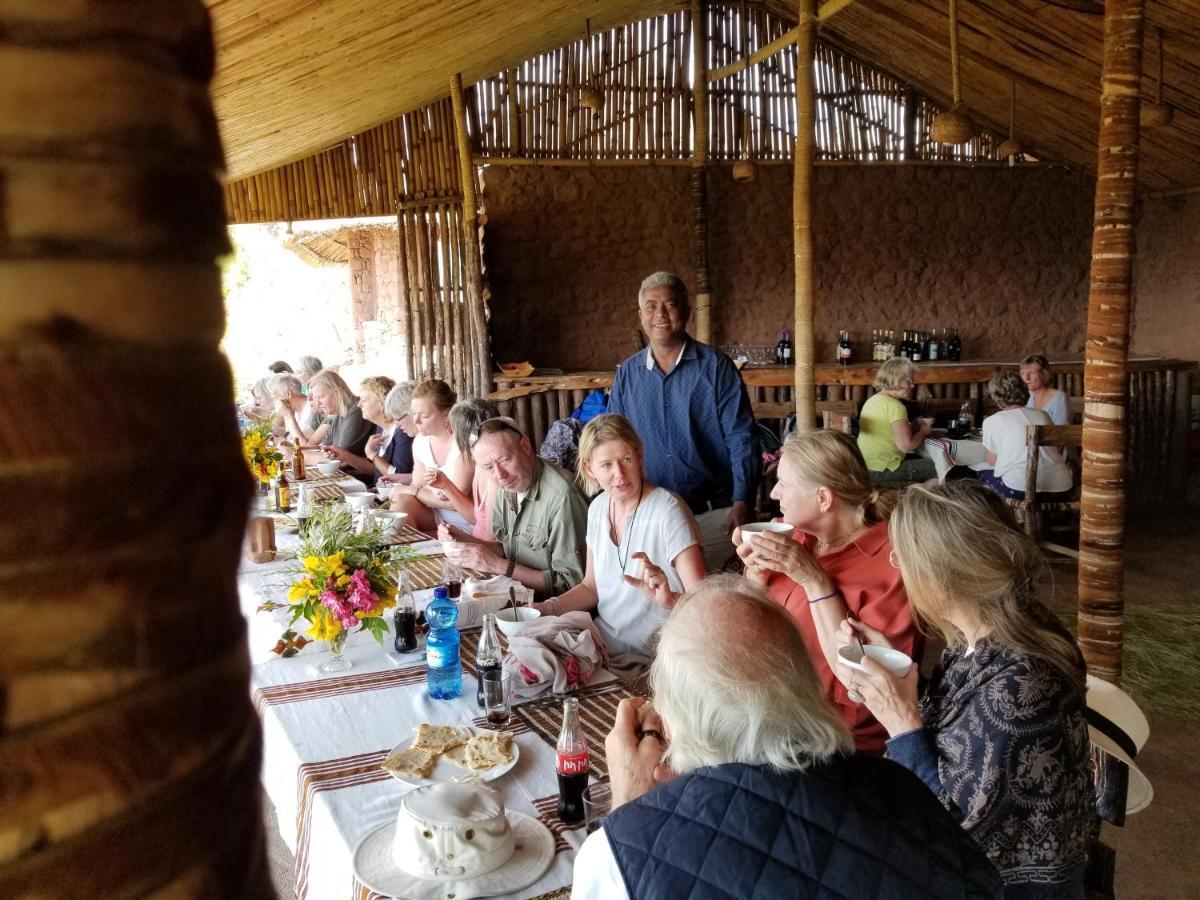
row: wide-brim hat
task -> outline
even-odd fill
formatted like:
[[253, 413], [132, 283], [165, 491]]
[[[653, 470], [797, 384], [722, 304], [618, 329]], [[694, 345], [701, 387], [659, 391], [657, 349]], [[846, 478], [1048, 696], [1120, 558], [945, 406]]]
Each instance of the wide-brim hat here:
[[[512, 893], [533, 885], [544, 873], [554, 859], [554, 837], [547, 827], [531, 815], [505, 810], [497, 795], [493, 800], [480, 795], [484, 808], [481, 814], [479, 804], [456, 822], [453, 815], [428, 817], [429, 808], [446, 809], [435, 795], [441, 792], [488, 791], [483, 785], [437, 784], [408, 793], [397, 817], [372, 830], [358, 843], [353, 855], [353, 867], [358, 880], [376, 893], [415, 900], [441, 900], [450, 895], [458, 900]], [[432, 847], [441, 841], [449, 839], [453, 862], [446, 867], [458, 871], [441, 871], [447, 863]], [[421, 845], [422, 835], [433, 840], [426, 854]], [[413, 801], [428, 792], [424, 806]]]
[[1137, 813], [1151, 804], [1154, 794], [1151, 783], [1133, 761], [1150, 735], [1149, 722], [1134, 700], [1117, 686], [1088, 674], [1087, 679], [1087, 714], [1089, 733], [1092, 744], [1126, 765], [1129, 773], [1125, 814]]

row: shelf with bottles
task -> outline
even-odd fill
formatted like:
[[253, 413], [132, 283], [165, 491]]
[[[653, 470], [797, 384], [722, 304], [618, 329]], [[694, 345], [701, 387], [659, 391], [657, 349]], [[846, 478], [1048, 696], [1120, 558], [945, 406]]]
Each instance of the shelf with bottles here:
[[872, 360], [878, 363], [897, 356], [919, 363], [930, 362], [960, 362], [962, 357], [962, 341], [957, 329], [942, 328], [929, 330], [906, 329], [901, 331], [899, 340], [896, 339], [896, 331], [888, 329], [875, 329], [872, 335]]

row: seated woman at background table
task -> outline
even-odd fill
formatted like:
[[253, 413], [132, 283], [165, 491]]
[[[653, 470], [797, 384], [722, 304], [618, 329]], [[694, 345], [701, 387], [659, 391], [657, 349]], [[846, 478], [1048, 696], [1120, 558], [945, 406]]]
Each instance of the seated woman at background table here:
[[317, 428], [321, 420], [321, 415], [303, 392], [300, 378], [287, 372], [273, 375], [268, 384], [268, 393], [274, 403], [275, 416], [281, 420], [288, 439], [298, 445], [308, 443], [308, 438]]
[[[491, 542], [495, 540], [490, 523], [491, 504], [496, 490], [495, 482], [475, 467], [469, 494], [463, 491], [440, 469], [431, 483], [432, 487], [445, 493], [450, 499], [455, 510], [472, 525], [461, 530], [479, 540]], [[450, 410], [449, 422], [461, 455], [473, 462], [472, 447], [481, 423], [500, 416], [496, 404], [484, 399], [468, 398], [457, 402]], [[447, 540], [461, 539], [463, 535], [455, 533], [458, 529], [447, 525]]]
[[[982, 848], [1005, 882], [1005, 898], [1083, 898], [1083, 865], [1096, 813], [1085, 699], [1085, 663], [1073, 637], [1041, 601], [1038, 588], [1045, 565], [1040, 549], [1022, 533], [1000, 497], [975, 481], [958, 481], [937, 486], [911, 486], [901, 497], [889, 523], [895, 558], [915, 611], [930, 632], [948, 643], [936, 670], [919, 697], [916, 667], [898, 679], [868, 659], [866, 673], [842, 667], [843, 677], [888, 732], [887, 754], [920, 777]], [[879, 631], [853, 619], [840, 627], [840, 642], [849, 643], [856, 635], [869, 644], [890, 644]]]
[[883, 632], [894, 646], [913, 657], [920, 643], [900, 573], [888, 562], [891, 549], [887, 521], [897, 493], [893, 489], [873, 487], [867, 468], [852, 438], [840, 432], [820, 430], [791, 435], [782, 447], [777, 483], [770, 496], [780, 502], [781, 521], [795, 527], [792, 535], [761, 533], [746, 541], [740, 532], [734, 534], [749, 579], [765, 586], [769, 595], [790, 613], [803, 636], [825, 695], [851, 730], [859, 751], [882, 753], [887, 734], [868, 710], [851, 700], [839, 679], [845, 672], [837, 669], [838, 627], [850, 615]]
[[410, 484], [414, 465], [412, 446], [417, 431], [411, 415], [411, 397], [417, 383], [408, 381], [395, 384], [388, 392], [384, 400], [384, 416], [390, 423], [390, 428], [370, 438], [366, 446], [367, 457], [374, 463], [379, 474], [378, 484]]
[[339, 375], [331, 370], [323, 370], [311, 378], [309, 385], [309, 399], [325, 416], [323, 423], [307, 438], [306, 445], [319, 445], [328, 457], [343, 460], [347, 456], [363, 456], [366, 441], [375, 430], [375, 425], [363, 418], [358, 398]]
[[[1026, 490], [1027, 448], [1027, 425], [1052, 425], [1048, 412], [1026, 406], [1029, 393], [1021, 377], [1011, 372], [996, 372], [989, 381], [988, 392], [1001, 410], [984, 420], [982, 438], [988, 468], [978, 468], [979, 479], [1005, 498], [1024, 499]], [[1054, 495], [1071, 491], [1073, 480], [1072, 472], [1056, 447], [1040, 447], [1036, 489], [1038, 494]]]
[[648, 665], [658, 630], [680, 593], [691, 589], [706, 577], [703, 550], [696, 522], [687, 506], [676, 494], [648, 482], [643, 473], [643, 443], [629, 421], [619, 414], [605, 414], [590, 420], [581, 433], [578, 455], [578, 478], [589, 492], [602, 491], [588, 507], [586, 568], [583, 581], [571, 589], [536, 606], [551, 616], [575, 610], [596, 610], [596, 624], [605, 641], [613, 668], [627, 671]]
[[463, 493], [470, 491], [475, 468], [470, 456], [462, 453], [449, 422], [449, 412], [457, 399], [453, 390], [442, 380], [428, 379], [416, 384], [410, 403], [411, 415], [419, 433], [413, 442], [414, 469], [411, 484], [394, 486], [391, 493], [391, 509], [409, 514], [408, 523], [421, 531], [432, 534], [441, 523], [471, 530], [473, 524], [457, 511], [448, 494], [432, 484], [441, 475], [449, 480]]
[[375, 462], [383, 434], [392, 427], [391, 420], [385, 415], [384, 402], [388, 392], [396, 385], [393, 380], [385, 376], [374, 376], [363, 379], [357, 397], [359, 410], [364, 421], [374, 427], [373, 432], [365, 442], [361, 453], [355, 453], [332, 445], [326, 448], [327, 455], [337, 458], [340, 462], [369, 484], [373, 483], [382, 468]]
[[1020, 377], [1027, 387], [1029, 395], [1027, 405], [1032, 408], [1046, 412], [1054, 425], [1068, 425], [1072, 422], [1069, 400], [1065, 392], [1049, 385], [1050, 364], [1044, 355], [1029, 355], [1020, 363]]
[[937, 470], [933, 461], [916, 453], [932, 429], [931, 422], [919, 420], [911, 424], [904, 401], [911, 399], [915, 388], [916, 365], [902, 357], [893, 357], [880, 365], [874, 383], [878, 392], [867, 400], [860, 413], [859, 449], [874, 482], [905, 481], [920, 481], [936, 477]]

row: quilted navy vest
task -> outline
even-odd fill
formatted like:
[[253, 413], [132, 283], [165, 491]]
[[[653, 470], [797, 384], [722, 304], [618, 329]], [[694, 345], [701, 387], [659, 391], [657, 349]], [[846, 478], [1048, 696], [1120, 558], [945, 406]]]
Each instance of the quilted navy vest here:
[[603, 824], [630, 897], [638, 900], [696, 898], [853, 898], [857, 900], [959, 900], [1002, 897], [1000, 878], [977, 846], [918, 779], [903, 767], [884, 759], [853, 754], [800, 773], [782, 773], [769, 768], [733, 764], [704, 768], [674, 779], [614, 811]]

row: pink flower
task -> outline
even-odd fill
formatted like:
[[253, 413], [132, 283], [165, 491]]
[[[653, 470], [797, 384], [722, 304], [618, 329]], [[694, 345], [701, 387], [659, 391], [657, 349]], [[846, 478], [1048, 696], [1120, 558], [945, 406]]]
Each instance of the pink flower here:
[[347, 587], [347, 603], [353, 608], [367, 613], [374, 608], [379, 600], [379, 595], [372, 590], [368, 577], [363, 569], [358, 569], [353, 574]]
[[333, 591], [326, 591], [320, 598], [322, 604], [328, 608], [345, 629], [350, 629], [355, 627], [359, 624], [354, 615], [354, 610], [345, 600]]

